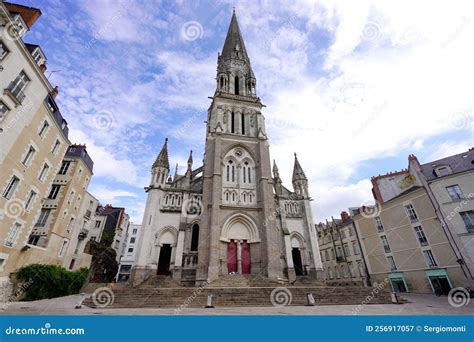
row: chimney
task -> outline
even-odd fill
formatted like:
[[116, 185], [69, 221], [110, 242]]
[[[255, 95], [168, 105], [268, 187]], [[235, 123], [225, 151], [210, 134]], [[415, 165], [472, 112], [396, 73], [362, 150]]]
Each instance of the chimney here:
[[55, 86], [51, 92], [52, 93], [50, 93], [53, 98], [54, 100], [58, 94], [59, 90], [58, 92], [58, 86]]
[[349, 219], [350, 217], [350, 216], [346, 211], [342, 211], [340, 215], [341, 215], [341, 218], [343, 222]]
[[44, 63], [39, 66], [39, 67], [42, 73], [45, 73], [47, 69], [47, 65], [48, 64]]

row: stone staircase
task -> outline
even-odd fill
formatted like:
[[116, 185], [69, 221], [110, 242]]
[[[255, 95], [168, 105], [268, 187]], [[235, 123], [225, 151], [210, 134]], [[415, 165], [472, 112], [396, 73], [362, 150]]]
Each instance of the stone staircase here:
[[[369, 288], [354, 286], [325, 286], [311, 285], [301, 286], [276, 284], [271, 286], [247, 286], [251, 280], [241, 276], [234, 278], [224, 278], [218, 282], [201, 288], [179, 287], [154, 287], [149, 284], [134, 288], [125, 286], [117, 287], [112, 289], [113, 301], [108, 301], [106, 306], [98, 305], [98, 307], [113, 308], [174, 308], [178, 310], [187, 307], [205, 307], [208, 294], [213, 294], [213, 306], [218, 307], [266, 306], [279, 305], [307, 305], [307, 293], [313, 293], [316, 305], [344, 304], [353, 305], [358, 305], [365, 301], [369, 304], [381, 304], [391, 303], [390, 290], [386, 288], [376, 291]], [[90, 297], [85, 300], [84, 305], [91, 307], [97, 307]], [[229, 280], [237, 281], [233, 283]]]

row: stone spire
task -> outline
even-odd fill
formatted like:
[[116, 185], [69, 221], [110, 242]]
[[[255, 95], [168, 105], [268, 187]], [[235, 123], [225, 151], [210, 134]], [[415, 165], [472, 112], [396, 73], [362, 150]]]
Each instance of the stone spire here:
[[187, 162], [188, 168], [190, 171], [192, 168], [193, 162], [192, 151], [193, 150], [190, 150], [190, 154]]
[[295, 155], [294, 169], [293, 172], [292, 181], [294, 189], [297, 194], [306, 198], [308, 197], [308, 181], [304, 172], [297, 158], [296, 152]]
[[231, 20], [223, 48], [221, 53], [218, 57], [217, 80], [217, 85], [216, 92], [221, 93], [244, 96], [256, 97], [256, 80], [250, 62], [241, 32], [238, 24], [236, 15], [234, 10]]
[[279, 177], [279, 171], [277, 166], [275, 160], [273, 160], [273, 170], [272, 168], [274, 177], [276, 179], [280, 178]]
[[169, 171], [169, 165], [168, 150], [167, 146], [168, 138], [166, 138], [163, 146], [152, 167], [155, 168], [160, 167], [164, 168]]
[[236, 15], [234, 10], [232, 17], [230, 25], [227, 34], [221, 56], [221, 58], [225, 60], [231, 58], [237, 58], [242, 59], [249, 62], [249, 59], [247, 53], [242, 35], [239, 27]]
[[295, 153], [294, 153], [295, 159], [294, 165], [293, 174], [292, 178], [293, 182], [299, 180], [303, 180], [307, 181], [306, 175], [305, 174], [297, 158], [297, 154]]

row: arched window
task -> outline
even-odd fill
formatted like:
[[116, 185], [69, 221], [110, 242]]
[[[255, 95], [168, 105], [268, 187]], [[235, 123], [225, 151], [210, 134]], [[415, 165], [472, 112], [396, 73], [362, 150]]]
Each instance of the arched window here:
[[175, 198], [174, 194], [171, 198], [171, 205], [174, 205]]
[[249, 202], [252, 203], [253, 202], [252, 195], [253, 194], [249, 194]]
[[246, 203], [246, 195], [244, 192], [243, 197], [243, 202]]
[[222, 75], [220, 78], [220, 88], [222, 89], [224, 85], [224, 78]]
[[236, 75], [234, 80], [235, 82], [234, 87], [234, 91], [235, 95], [239, 95], [239, 79]]
[[245, 135], [245, 117], [243, 113], [241, 115], [241, 131], [242, 135]]
[[235, 133], [235, 116], [234, 112], [231, 112], [231, 133]]
[[252, 182], [251, 179], [251, 172], [250, 167], [247, 168], [248, 172], [248, 182], [251, 183]]
[[194, 224], [192, 228], [191, 246], [190, 249], [192, 251], [197, 251], [198, 249], [199, 231], [199, 226], [198, 224]]
[[232, 164], [232, 182], [235, 182], [235, 168]]
[[230, 167], [228, 164], [226, 167], [226, 180], [229, 181], [230, 179]]
[[232, 195], [232, 201], [235, 202], [235, 192], [233, 192]]
[[243, 170], [243, 183], [246, 183], [246, 168], [244, 165]]
[[227, 192], [225, 193], [226, 201], [229, 201], [229, 192]]
[[169, 200], [169, 196], [167, 195], [165, 199], [165, 204], [168, 205]]

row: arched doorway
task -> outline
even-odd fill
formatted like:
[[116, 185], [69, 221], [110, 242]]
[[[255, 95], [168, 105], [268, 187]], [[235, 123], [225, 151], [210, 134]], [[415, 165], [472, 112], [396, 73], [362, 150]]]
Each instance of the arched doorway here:
[[259, 242], [258, 231], [254, 222], [248, 217], [242, 214], [235, 214], [228, 219], [224, 224], [221, 233], [221, 240], [227, 244], [227, 273], [251, 274], [251, 261], [250, 244]]
[[299, 233], [295, 232], [294, 231], [291, 235], [291, 250], [293, 262], [293, 266], [295, 271], [295, 276], [300, 276], [305, 275], [305, 271], [302, 252], [304, 249], [304, 239]]
[[171, 227], [164, 227], [160, 232], [156, 234], [157, 244], [159, 249], [158, 258], [157, 275], [169, 275], [171, 272], [172, 261], [173, 255], [173, 250], [176, 245], [177, 237], [177, 232], [175, 228]]

